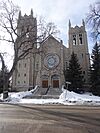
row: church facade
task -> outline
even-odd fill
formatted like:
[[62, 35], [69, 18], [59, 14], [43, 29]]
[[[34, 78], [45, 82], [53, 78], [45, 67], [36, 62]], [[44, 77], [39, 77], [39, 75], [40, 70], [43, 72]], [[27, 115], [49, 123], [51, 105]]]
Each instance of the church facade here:
[[[69, 28], [68, 37], [69, 35], [68, 47], [67, 47], [64, 45], [62, 40], [60, 41], [55, 38], [51, 35], [48, 36], [42, 43], [39, 48], [37, 48], [37, 44], [35, 45], [34, 46], [34, 50], [42, 51], [42, 52], [34, 54], [29, 53], [28, 58], [25, 57], [25, 58], [19, 61], [13, 74], [12, 79], [12, 89], [19, 91], [27, 90], [30, 88], [32, 88], [37, 85], [41, 87], [42, 88], [48, 88], [48, 86], [49, 86], [53, 88], [61, 88], [65, 83], [64, 74], [64, 70], [67, 66], [68, 68], [70, 58], [73, 51], [77, 55], [80, 65], [81, 65], [85, 83], [89, 82], [88, 81], [89, 60], [88, 44], [87, 39], [87, 34], [85, 29], [85, 25], [84, 21], [82, 21], [82, 25], [73, 27], [72, 28], [71, 23], [69, 20]], [[28, 17], [27, 15], [21, 16], [21, 12], [19, 15], [18, 24], [18, 34], [27, 27], [27, 25], [31, 27], [35, 25], [37, 27], [37, 25], [36, 18], [33, 17], [33, 13], [31, 10], [31, 13]], [[35, 35], [37, 35], [37, 28], [35, 30]]]

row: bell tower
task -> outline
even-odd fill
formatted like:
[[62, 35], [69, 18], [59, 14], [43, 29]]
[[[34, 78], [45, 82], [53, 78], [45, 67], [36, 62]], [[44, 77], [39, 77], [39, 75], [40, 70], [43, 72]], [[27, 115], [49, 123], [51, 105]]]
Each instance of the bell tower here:
[[20, 10], [17, 24], [17, 33], [19, 36], [24, 35], [24, 37], [28, 38], [28, 37], [32, 38], [30, 37], [35, 38], [37, 37], [37, 22], [36, 18], [33, 17], [33, 11], [31, 8], [31, 12], [29, 16], [25, 14], [24, 16], [21, 15], [21, 11]]
[[13, 88], [14, 88], [18, 91], [20, 91], [27, 90], [34, 86], [34, 81], [35, 77], [34, 79], [35, 71], [35, 61], [34, 57], [33, 52], [34, 51], [37, 49], [37, 45], [36, 41], [37, 37], [37, 22], [36, 18], [33, 17], [33, 11], [31, 8], [31, 12], [30, 15], [26, 15], [26, 13], [23, 17], [21, 14], [21, 10], [19, 13], [17, 25], [17, 33], [20, 40], [20, 42], [19, 40], [17, 44], [16, 42], [16, 48], [19, 47], [20, 49], [18, 54], [20, 55], [21, 53], [22, 52], [27, 49], [31, 47], [30, 51], [25, 57], [18, 61], [16, 69], [13, 75]]
[[88, 71], [90, 66], [89, 59], [89, 53], [88, 49], [87, 34], [85, 28], [85, 24], [84, 20], [82, 20], [82, 24], [81, 26], [77, 26], [77, 25], [74, 27], [71, 26], [71, 22], [69, 20], [69, 45], [70, 53], [71, 55], [74, 50], [75, 55], [76, 53], [80, 64], [81, 65], [84, 77], [84, 80], [87, 84], [88, 80]]

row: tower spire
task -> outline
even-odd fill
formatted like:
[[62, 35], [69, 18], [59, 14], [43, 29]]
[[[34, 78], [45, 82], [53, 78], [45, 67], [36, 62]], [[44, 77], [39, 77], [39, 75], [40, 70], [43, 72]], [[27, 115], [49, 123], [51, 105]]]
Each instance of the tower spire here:
[[19, 18], [21, 18], [21, 11], [19, 11]]
[[33, 17], [33, 9], [31, 9], [31, 14]]
[[82, 24], [85, 28], [85, 23], [83, 18], [82, 20]]
[[71, 27], [71, 23], [69, 18], [69, 29]]

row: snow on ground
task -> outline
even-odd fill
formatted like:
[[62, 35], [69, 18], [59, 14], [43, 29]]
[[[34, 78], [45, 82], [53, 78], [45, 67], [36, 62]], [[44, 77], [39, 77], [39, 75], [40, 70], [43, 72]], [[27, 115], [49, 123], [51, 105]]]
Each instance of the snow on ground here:
[[[63, 89], [62, 87], [62, 92], [63, 90], [62, 94], [59, 97], [59, 99], [30, 99], [32, 98], [28, 99], [24, 97], [28, 97], [33, 95], [32, 94], [36, 89], [38, 87], [34, 87], [36, 88], [30, 91], [22, 92], [13, 93], [15, 92], [11, 93], [9, 93], [9, 97], [3, 102], [18, 104], [19, 103], [25, 104], [23, 103], [30, 104], [57, 104], [72, 105], [100, 105], [100, 97], [92, 95], [91, 93], [80, 94], [74, 93], [76, 92], [71, 92]], [[2, 101], [3, 99], [3, 97], [1, 93], [0, 98]]]

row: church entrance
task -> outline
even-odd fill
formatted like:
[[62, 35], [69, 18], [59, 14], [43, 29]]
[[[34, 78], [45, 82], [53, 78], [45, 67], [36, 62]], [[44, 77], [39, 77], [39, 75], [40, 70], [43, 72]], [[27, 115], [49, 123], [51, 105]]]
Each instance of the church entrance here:
[[43, 75], [42, 78], [42, 88], [48, 88], [48, 76], [47, 75]]
[[52, 78], [52, 87], [55, 88], [59, 88], [59, 76], [57, 75], [53, 75]]

